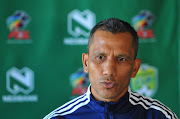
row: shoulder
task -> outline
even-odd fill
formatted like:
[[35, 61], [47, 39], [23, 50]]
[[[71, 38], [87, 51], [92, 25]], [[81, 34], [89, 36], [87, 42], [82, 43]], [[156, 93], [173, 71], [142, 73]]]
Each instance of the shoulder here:
[[87, 95], [87, 93], [85, 93], [85, 94], [74, 99], [66, 103], [53, 111], [43, 118], [44, 119], [51, 119], [55, 117], [66, 116], [64, 115], [70, 114], [74, 112], [81, 107], [87, 105], [89, 103], [89, 99]]
[[167, 107], [159, 101], [158, 100], [147, 97], [144, 97], [143, 95], [133, 92], [129, 91], [129, 102], [133, 105], [138, 105], [142, 107], [147, 111], [154, 110], [152, 111], [156, 113], [154, 114], [160, 114], [160, 113], [164, 115], [166, 118], [171, 119], [177, 119], [177, 117], [174, 112], [173, 112]]

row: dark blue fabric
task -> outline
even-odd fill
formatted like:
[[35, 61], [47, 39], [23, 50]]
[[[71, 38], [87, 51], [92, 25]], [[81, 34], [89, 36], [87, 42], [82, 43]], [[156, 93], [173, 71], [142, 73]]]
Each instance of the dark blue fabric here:
[[90, 102], [86, 105], [81, 107], [77, 110], [70, 114], [64, 116], [60, 116], [52, 118], [50, 119], [166, 119], [165, 115], [160, 111], [150, 108], [147, 110], [141, 105], [140, 104], [136, 105], [132, 105], [129, 101], [129, 93], [127, 92], [117, 103], [109, 102], [97, 101], [93, 99], [92, 95], [90, 95]]

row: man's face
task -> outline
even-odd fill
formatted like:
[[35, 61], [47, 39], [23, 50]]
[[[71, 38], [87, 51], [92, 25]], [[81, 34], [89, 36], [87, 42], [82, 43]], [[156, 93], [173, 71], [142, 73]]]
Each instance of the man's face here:
[[119, 33], [114, 34], [108, 31], [103, 31], [97, 30], [94, 35], [92, 44], [90, 46], [89, 50], [89, 54], [84, 53], [83, 56], [83, 61], [84, 71], [89, 74], [89, 78], [91, 85], [91, 91], [95, 99], [107, 102], [111, 101], [114, 102], [118, 101], [127, 91], [128, 89], [128, 85], [131, 77], [135, 77], [136, 74], [140, 66], [140, 59], [134, 59], [135, 52], [132, 46], [132, 42], [133, 38], [131, 34], [129, 32]]

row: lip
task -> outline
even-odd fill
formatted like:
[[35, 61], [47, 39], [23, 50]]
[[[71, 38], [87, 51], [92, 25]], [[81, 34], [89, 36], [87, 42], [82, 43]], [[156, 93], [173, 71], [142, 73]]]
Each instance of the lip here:
[[104, 88], [108, 88], [109, 89], [114, 87], [115, 86], [115, 82], [109, 81], [102, 81], [101, 83], [100, 81], [100, 86], [101, 84]]

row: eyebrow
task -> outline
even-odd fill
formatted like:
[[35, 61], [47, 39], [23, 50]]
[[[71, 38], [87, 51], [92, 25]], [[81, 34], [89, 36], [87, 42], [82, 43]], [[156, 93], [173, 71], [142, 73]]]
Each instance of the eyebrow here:
[[92, 54], [96, 56], [97, 55], [105, 55], [105, 53], [101, 52], [96, 52]]
[[[120, 54], [116, 56], [119, 57], [125, 57], [123, 58], [131, 59], [131, 57], [125, 54]], [[92, 56], [102, 55], [106, 55], [106, 53], [100, 52], [96, 52], [92, 54], [94, 55]]]
[[128, 59], [131, 59], [130, 56], [129, 56], [125, 54], [119, 54], [118, 57], [124, 57]]

